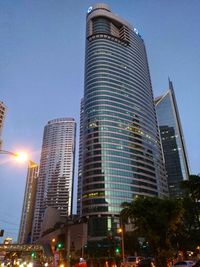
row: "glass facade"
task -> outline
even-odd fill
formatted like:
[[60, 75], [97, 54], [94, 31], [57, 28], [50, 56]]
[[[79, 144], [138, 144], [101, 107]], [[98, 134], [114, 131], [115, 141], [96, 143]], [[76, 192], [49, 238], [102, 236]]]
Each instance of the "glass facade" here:
[[83, 153], [83, 123], [84, 105], [84, 99], [81, 99], [80, 112], [80, 131], [79, 148], [79, 156], [78, 173], [78, 183], [77, 200], [77, 213], [80, 217], [81, 214], [82, 208], [82, 203], [81, 199], [82, 193], [82, 169], [83, 159], [82, 161]]
[[121, 204], [126, 201], [130, 202], [136, 195], [165, 196], [168, 192], [155, 112], [151, 83], [145, 47], [143, 40], [128, 23], [111, 13], [107, 5], [96, 4], [88, 15], [87, 20], [85, 72], [84, 111], [82, 122], [83, 126], [82, 138], [83, 142], [82, 153], [82, 215], [89, 218], [89, 236], [105, 236], [116, 227], [116, 220], [115, 216], [119, 216], [121, 209]]
[[168, 179], [169, 191], [171, 197], [177, 197], [181, 196], [182, 192], [180, 188], [180, 182], [184, 180], [188, 180], [189, 176], [189, 170], [186, 152], [182, 130], [179, 116], [175, 97], [172, 83], [173, 82], [169, 81], [169, 91], [165, 95], [160, 97], [155, 100], [157, 116], [158, 117], [158, 121], [162, 143], [163, 150]]

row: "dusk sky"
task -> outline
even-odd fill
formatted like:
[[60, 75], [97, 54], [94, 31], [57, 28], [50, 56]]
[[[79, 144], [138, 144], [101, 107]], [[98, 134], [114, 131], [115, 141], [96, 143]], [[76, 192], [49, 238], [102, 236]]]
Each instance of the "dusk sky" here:
[[[8, 110], [3, 131], [3, 149], [11, 151], [26, 150], [30, 155], [30, 159], [39, 163], [43, 132], [44, 127], [49, 120], [62, 117], [74, 117], [77, 122], [77, 143], [76, 160], [78, 156], [79, 116], [80, 100], [83, 95], [84, 72], [85, 32], [85, 18], [88, 7], [97, 1], [76, 0], [0, 0], [0, 100], [6, 104]], [[122, 17], [139, 30], [140, 34], [145, 41], [148, 57], [154, 96], [158, 96], [164, 94], [168, 88], [168, 75], [172, 81], [174, 87], [183, 129], [191, 173], [196, 174], [200, 173], [199, 161], [200, 155], [200, 104], [200, 37], [199, 33], [200, 21], [200, 0], [111, 0], [105, 2], [111, 7], [112, 11]], [[0, 229], [5, 229], [5, 236], [12, 236], [16, 241], [20, 221], [26, 178], [27, 164], [17, 164], [10, 156], [0, 155]]]

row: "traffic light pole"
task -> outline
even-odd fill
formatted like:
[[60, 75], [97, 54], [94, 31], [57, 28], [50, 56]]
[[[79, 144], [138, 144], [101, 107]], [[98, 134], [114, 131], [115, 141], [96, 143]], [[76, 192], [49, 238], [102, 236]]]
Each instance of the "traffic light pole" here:
[[121, 234], [121, 244], [122, 258], [123, 265], [124, 265], [125, 259], [125, 255], [124, 240], [124, 234], [125, 228], [123, 224], [121, 218], [120, 221], [120, 228], [117, 229], [117, 233], [120, 234]]
[[122, 253], [122, 257], [123, 265], [125, 261], [125, 257], [124, 244], [124, 228], [122, 224], [122, 232], [121, 239]]
[[71, 240], [70, 239], [71, 235], [70, 237], [70, 230], [69, 225], [68, 223], [67, 230], [67, 267], [70, 267], [70, 246]]

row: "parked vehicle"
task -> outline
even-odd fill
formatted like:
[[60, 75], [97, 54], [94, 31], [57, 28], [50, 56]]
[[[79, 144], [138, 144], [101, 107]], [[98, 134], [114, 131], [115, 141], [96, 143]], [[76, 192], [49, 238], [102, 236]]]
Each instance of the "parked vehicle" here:
[[191, 267], [200, 267], [200, 260], [199, 260]]
[[155, 266], [154, 262], [152, 258], [146, 258], [142, 259], [138, 262], [137, 267], [155, 267]]
[[125, 260], [124, 265], [123, 263], [123, 267], [137, 267], [139, 262], [142, 258], [143, 257], [135, 256], [128, 256]]
[[194, 263], [193, 261], [178, 261], [180, 262], [176, 262], [173, 267], [193, 267]]

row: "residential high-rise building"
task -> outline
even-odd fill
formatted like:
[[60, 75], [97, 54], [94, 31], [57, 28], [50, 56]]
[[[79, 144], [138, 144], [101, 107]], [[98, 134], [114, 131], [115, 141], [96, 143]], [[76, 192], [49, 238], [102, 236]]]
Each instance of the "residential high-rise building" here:
[[34, 215], [34, 210], [36, 197], [36, 193], [38, 174], [39, 168], [37, 164], [31, 161], [29, 161], [28, 167], [28, 171], [26, 181], [26, 185], [25, 189], [23, 206], [22, 210], [20, 226], [19, 234], [18, 239], [18, 243], [23, 244], [32, 242], [31, 241], [31, 235], [33, 219]]
[[82, 187], [82, 216], [88, 218], [88, 230], [89, 238], [99, 238], [107, 236], [109, 232], [114, 232], [119, 222], [119, 214], [121, 210], [121, 204], [125, 201], [130, 202], [137, 195], [154, 196], [168, 196], [168, 190], [158, 129], [151, 83], [147, 58], [144, 42], [137, 30], [124, 20], [111, 12], [110, 8], [105, 4], [96, 4], [88, 9], [87, 19], [86, 40], [84, 104], [83, 122]]
[[3, 143], [2, 138], [2, 133], [5, 117], [7, 108], [6, 108], [5, 104], [1, 101], [0, 102], [0, 149], [2, 149], [2, 141]]
[[81, 99], [80, 114], [80, 131], [79, 148], [79, 158], [78, 175], [78, 184], [77, 201], [77, 213], [80, 217], [81, 214], [82, 208], [82, 203], [81, 199], [82, 193], [82, 178], [83, 156], [83, 123], [84, 105], [84, 101], [85, 100]]
[[40, 237], [42, 222], [45, 210], [49, 207], [59, 210], [61, 217], [66, 217], [72, 214], [73, 183], [74, 175], [75, 142], [76, 134], [76, 124], [73, 118], [60, 118], [49, 121], [44, 130], [42, 149], [41, 156], [39, 173], [35, 209], [33, 226], [32, 237], [32, 241], [35, 242]]
[[162, 96], [155, 99], [155, 102], [157, 115], [161, 138], [164, 156], [165, 160], [165, 164], [168, 178], [169, 192], [171, 197], [177, 197], [181, 196], [182, 192], [180, 185], [181, 181], [189, 179], [189, 169], [186, 150], [184, 140], [182, 128], [177, 105], [174, 91], [172, 82], [169, 79], [169, 89], [166, 94]]

